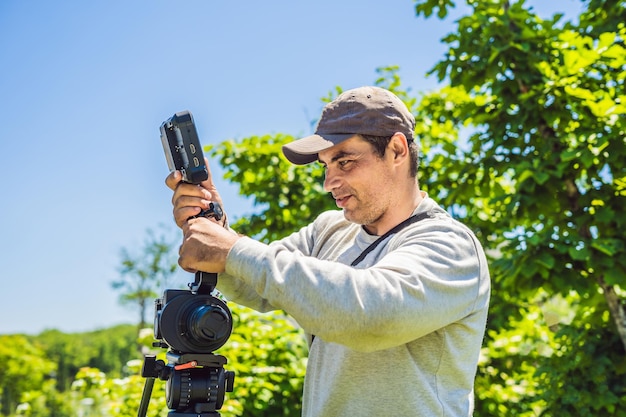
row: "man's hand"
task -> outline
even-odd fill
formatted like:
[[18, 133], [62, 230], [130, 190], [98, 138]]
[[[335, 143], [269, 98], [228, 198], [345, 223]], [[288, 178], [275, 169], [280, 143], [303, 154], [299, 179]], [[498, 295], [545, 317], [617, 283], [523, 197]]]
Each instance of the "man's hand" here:
[[194, 273], [198, 271], [217, 273], [225, 272], [226, 258], [231, 248], [240, 237], [211, 220], [201, 217], [184, 221], [182, 227], [184, 235], [183, 242], [179, 250], [179, 264], [184, 270]]
[[[205, 157], [205, 161], [208, 172], [208, 179], [204, 181], [199, 185], [182, 182], [182, 174], [178, 171], [171, 172], [167, 177], [165, 181], [167, 186], [175, 192], [172, 198], [174, 220], [177, 225], [182, 228], [184, 224], [190, 217], [198, 215], [201, 211], [209, 208], [211, 202], [217, 202], [223, 207], [221, 198], [213, 182], [208, 162]], [[222, 227], [225, 223], [225, 217], [218, 222]]]

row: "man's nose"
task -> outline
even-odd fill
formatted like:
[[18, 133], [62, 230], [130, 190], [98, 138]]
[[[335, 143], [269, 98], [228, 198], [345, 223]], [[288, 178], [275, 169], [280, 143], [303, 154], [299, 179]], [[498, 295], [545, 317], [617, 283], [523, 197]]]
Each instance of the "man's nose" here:
[[334, 172], [334, 170], [327, 168], [325, 172], [325, 177], [323, 185], [324, 191], [329, 192], [330, 192], [337, 187], [338, 181], [339, 183], [338, 177]]

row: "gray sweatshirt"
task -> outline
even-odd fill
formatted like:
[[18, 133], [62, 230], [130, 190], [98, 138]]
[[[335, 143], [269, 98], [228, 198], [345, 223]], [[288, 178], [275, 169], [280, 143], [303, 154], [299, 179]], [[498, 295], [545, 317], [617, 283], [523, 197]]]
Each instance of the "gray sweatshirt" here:
[[486, 322], [490, 290], [490, 279], [484, 252], [473, 233], [438, 206], [435, 201], [426, 196], [414, 213], [429, 212], [430, 216], [405, 228], [388, 238], [355, 267], [349, 266], [377, 237], [370, 235], [360, 226], [347, 221], [340, 210], [323, 213], [312, 224], [281, 240], [268, 245], [246, 238], [239, 239], [228, 255], [225, 273], [220, 275], [217, 287], [228, 299], [261, 311], [282, 309], [292, 316], [312, 338], [304, 387], [303, 417], [413, 416], [428, 417], [471, 416], [473, 411], [473, 385]]

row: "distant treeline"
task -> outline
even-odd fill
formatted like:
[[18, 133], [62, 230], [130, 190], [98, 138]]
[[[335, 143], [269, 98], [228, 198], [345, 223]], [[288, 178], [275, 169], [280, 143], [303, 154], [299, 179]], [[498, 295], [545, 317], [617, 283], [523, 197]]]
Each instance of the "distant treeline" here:
[[85, 367], [97, 368], [111, 377], [124, 377], [127, 362], [132, 359], [138, 359], [142, 357], [138, 343], [138, 330], [136, 325], [119, 325], [110, 328], [80, 333], [66, 333], [56, 330], [46, 330], [37, 335], [14, 334], [10, 335], [0, 335], [0, 415], [5, 416], [13, 415], [24, 394], [30, 392], [40, 392], [43, 396], [48, 389], [60, 395], [69, 390], [78, 371]]

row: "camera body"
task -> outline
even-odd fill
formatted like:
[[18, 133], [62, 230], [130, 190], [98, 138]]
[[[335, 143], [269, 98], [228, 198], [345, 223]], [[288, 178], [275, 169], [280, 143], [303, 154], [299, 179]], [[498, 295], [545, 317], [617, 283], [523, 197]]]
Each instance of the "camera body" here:
[[174, 114], [172, 117], [163, 122], [160, 128], [162, 145], [170, 171], [179, 170], [183, 176], [183, 181], [195, 184], [199, 184], [208, 178], [208, 172], [192, 114], [186, 110]]
[[169, 348], [178, 354], [195, 353], [201, 354], [210, 353], [224, 345], [232, 333], [232, 315], [225, 302], [211, 294], [215, 286], [217, 275], [198, 272], [194, 283], [189, 284], [190, 290], [165, 289], [163, 297], [155, 300], [154, 335], [156, 340], [155, 346]]
[[167, 417], [218, 417], [225, 398], [225, 393], [233, 391], [235, 373], [222, 368], [228, 362], [224, 356], [213, 354], [214, 350], [218, 349], [226, 343], [232, 332], [232, 315], [225, 302], [212, 295], [217, 281], [217, 275], [197, 271], [195, 283], [189, 283], [189, 290], [168, 289], [164, 291], [163, 297], [155, 300], [154, 336], [157, 341], [154, 346], [168, 349], [166, 354], [167, 364], [153, 357], [146, 357], [142, 371], [144, 377], [160, 378], [167, 381], [165, 392], [167, 405], [170, 410]]

